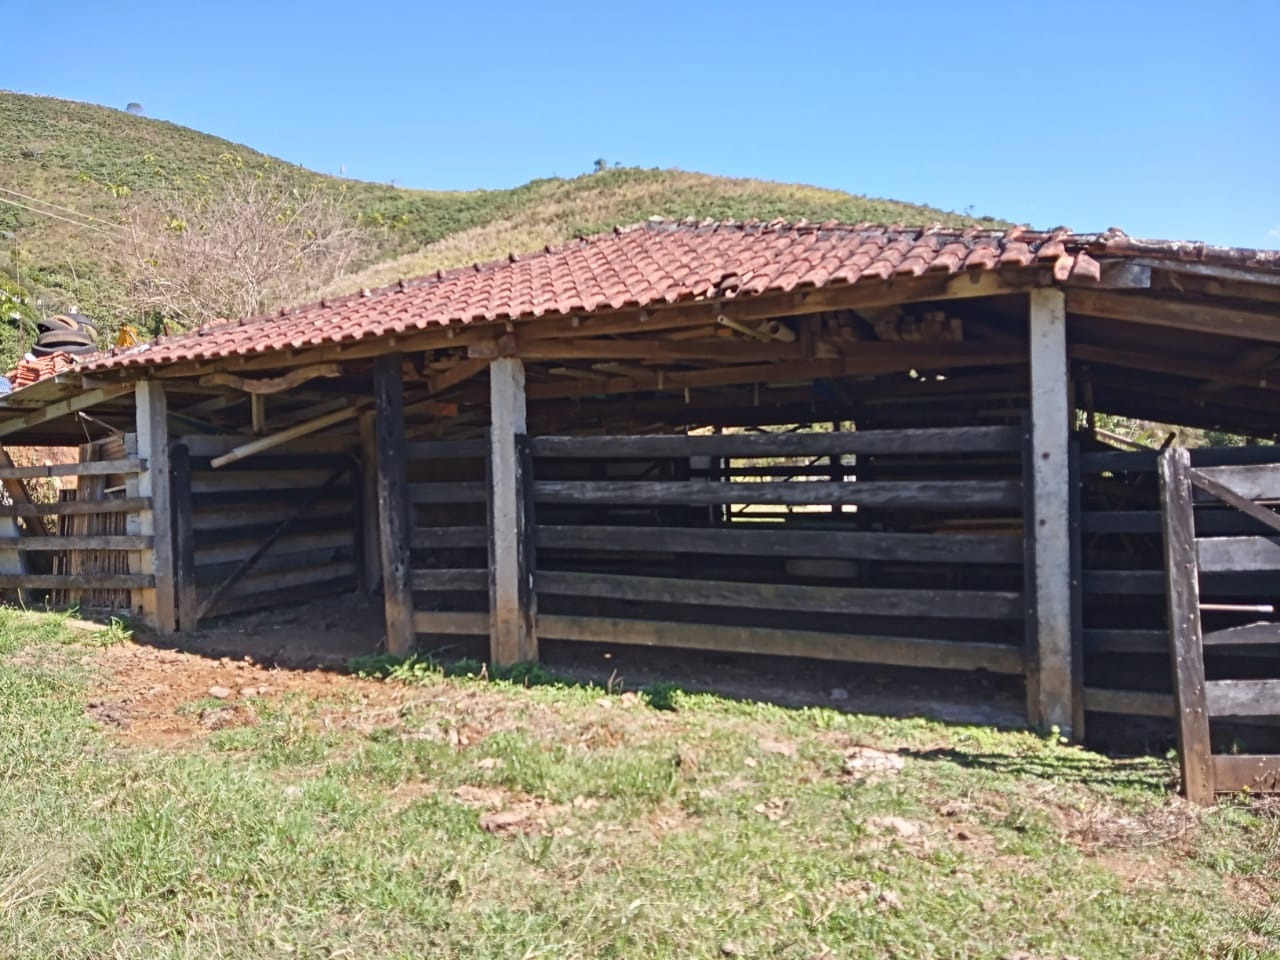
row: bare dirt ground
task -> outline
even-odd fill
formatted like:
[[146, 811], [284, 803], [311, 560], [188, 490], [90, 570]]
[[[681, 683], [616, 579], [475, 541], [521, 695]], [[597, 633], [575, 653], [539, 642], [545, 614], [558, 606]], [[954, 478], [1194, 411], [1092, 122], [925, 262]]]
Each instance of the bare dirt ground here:
[[[314, 601], [300, 607], [264, 611], [219, 620], [192, 633], [164, 639], [139, 630], [135, 642], [108, 649], [98, 661], [107, 674], [89, 709], [96, 718], [118, 728], [122, 737], [135, 742], [172, 745], [223, 727], [252, 723], [258, 706], [295, 693], [315, 698], [357, 698], [372, 710], [393, 707], [404, 694], [397, 686], [362, 680], [347, 673], [352, 658], [377, 654], [384, 648], [380, 602], [349, 594]], [[632, 691], [656, 683], [671, 683], [680, 688], [797, 707], [820, 705], [844, 711], [892, 716], [927, 716], [946, 722], [1017, 728], [1023, 726], [1023, 705], [1016, 681], [987, 675], [960, 675], [781, 658], [545, 641], [542, 656], [550, 671], [568, 680]], [[485, 656], [484, 642], [464, 640], [437, 651], [442, 659]]]
[[264, 665], [247, 658], [236, 659], [160, 648], [135, 641], [109, 648], [92, 658], [103, 675], [86, 708], [93, 718], [116, 729], [122, 740], [135, 745], [174, 747], [201, 737], [214, 730], [254, 723], [261, 706], [294, 694], [316, 699], [352, 697], [374, 709], [394, 706], [403, 692], [394, 686], [318, 669], [290, 669]]

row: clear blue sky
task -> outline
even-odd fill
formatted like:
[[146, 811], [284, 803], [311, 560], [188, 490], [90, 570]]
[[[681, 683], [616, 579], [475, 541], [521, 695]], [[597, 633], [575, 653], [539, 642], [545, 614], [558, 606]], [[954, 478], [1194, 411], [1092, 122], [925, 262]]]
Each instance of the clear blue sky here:
[[361, 2], [211, 2], [0, 0], [0, 20], [7, 38], [0, 64], [0, 87], [122, 107], [138, 100], [149, 115], [210, 132], [318, 170], [424, 188], [503, 187], [543, 176], [582, 174], [595, 159], [813, 184], [1080, 230], [1122, 226], [1131, 234], [1280, 248], [1280, 0], [1053, 2], [700, 2]]

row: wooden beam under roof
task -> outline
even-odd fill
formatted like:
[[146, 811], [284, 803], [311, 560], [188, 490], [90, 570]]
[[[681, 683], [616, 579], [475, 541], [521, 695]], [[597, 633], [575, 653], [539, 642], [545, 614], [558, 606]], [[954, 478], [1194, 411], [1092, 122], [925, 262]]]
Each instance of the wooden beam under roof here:
[[1103, 317], [1132, 322], [1270, 342], [1280, 342], [1280, 319], [1275, 310], [1252, 310], [1179, 300], [1162, 299], [1123, 293], [1075, 288], [1067, 293], [1067, 312]]
[[[804, 359], [800, 344], [781, 342], [747, 342], [726, 337], [699, 341], [673, 341], [654, 339], [542, 340], [528, 343], [515, 342], [511, 355], [526, 361], [635, 360], [659, 362], [718, 361], [725, 363], [764, 362]], [[480, 345], [471, 347], [472, 356], [487, 356]]]
[[1207, 363], [1183, 356], [1173, 356], [1151, 352], [1114, 349], [1093, 344], [1071, 343], [1069, 349], [1072, 359], [1081, 361], [1207, 381], [1212, 383], [1267, 390], [1280, 390], [1280, 370], [1252, 369]]
[[218, 372], [200, 378], [200, 385], [230, 387], [257, 396], [265, 396], [286, 391], [317, 378], [334, 378], [340, 376], [342, 371], [339, 364], [331, 362], [298, 367], [278, 377], [257, 379], [242, 377], [226, 372]]
[[133, 392], [134, 387], [132, 382], [99, 388], [78, 394], [7, 420], [0, 421], [0, 437], [8, 436], [49, 422], [126, 394]]
[[755, 383], [781, 383], [852, 376], [869, 376], [918, 369], [945, 369], [1027, 363], [1026, 348], [1011, 348], [959, 343], [925, 350], [916, 344], [866, 343], [866, 349], [841, 359], [817, 360], [721, 367], [696, 371], [636, 371], [604, 381], [571, 381], [528, 385], [528, 396], [537, 400], [622, 393], [705, 388]]

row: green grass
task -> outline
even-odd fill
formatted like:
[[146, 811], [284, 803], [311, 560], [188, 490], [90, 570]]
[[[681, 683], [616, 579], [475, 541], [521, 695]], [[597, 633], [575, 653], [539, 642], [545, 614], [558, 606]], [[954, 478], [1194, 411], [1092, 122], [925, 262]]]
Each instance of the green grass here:
[[[290, 694], [256, 704], [256, 722], [164, 749], [134, 746], [90, 722], [83, 709], [106, 649], [58, 618], [0, 610], [0, 957], [839, 957], [1036, 958], [1274, 957], [1280, 949], [1280, 820], [1262, 808], [1226, 804], [1202, 816], [1168, 795], [1171, 767], [1162, 759], [1111, 760], [1032, 735], [734, 702], [663, 686], [642, 697], [557, 682], [543, 673], [492, 680], [373, 664], [366, 669], [400, 679], [350, 681], [323, 700]], [[858, 746], [888, 750], [905, 760], [899, 773], [858, 781], [842, 771], [847, 752]]]
[[[338, 283], [332, 290], [346, 291], [559, 243], [652, 216], [827, 220], [998, 225], [1000, 221], [943, 211], [919, 204], [867, 197], [808, 186], [723, 178], [675, 170], [616, 168], [572, 178], [545, 178], [510, 189], [463, 191], [409, 190], [389, 185], [339, 179], [269, 158], [251, 148], [169, 123], [99, 106], [0, 91], [0, 186], [116, 223], [132, 203], [162, 203], [173, 194], [217, 188], [219, 165], [231, 156], [253, 165], [268, 163], [300, 184], [318, 182], [339, 191], [353, 218], [368, 226], [373, 252], [362, 270]], [[37, 296], [55, 311], [76, 303], [111, 331], [122, 319], [122, 280], [102, 258], [100, 234], [0, 203], [0, 290], [29, 298], [25, 305], [0, 295], [4, 323], [14, 309], [25, 316], [27, 338]], [[0, 325], [0, 361], [14, 352]]]

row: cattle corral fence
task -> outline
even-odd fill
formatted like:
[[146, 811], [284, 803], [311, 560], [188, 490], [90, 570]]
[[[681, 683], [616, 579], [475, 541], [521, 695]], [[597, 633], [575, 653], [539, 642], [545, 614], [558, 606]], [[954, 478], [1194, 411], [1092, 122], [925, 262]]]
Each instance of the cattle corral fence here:
[[[1280, 253], [1064, 231], [905, 229], [861, 225], [653, 222], [545, 251], [145, 343], [24, 386], [0, 399], [0, 437], [6, 446], [119, 445], [70, 468], [84, 480], [57, 505], [21, 501], [23, 469], [0, 461], [0, 481], [16, 499], [1, 516], [0, 583], [29, 602], [122, 603], [161, 636], [191, 629], [214, 616], [352, 590], [381, 594], [386, 651], [396, 656], [472, 637], [499, 667], [538, 659], [542, 640], [561, 648], [601, 643], [799, 657], [949, 673], [963, 684], [981, 672], [1025, 688], [1028, 724], [1078, 739], [1117, 728], [1159, 744], [1182, 721], [1170, 650], [1170, 576], [1156, 450], [1117, 451], [1103, 414], [1243, 439], [1244, 448], [1200, 448], [1189, 454], [1192, 471], [1260, 469], [1279, 460]], [[1274, 624], [1276, 571], [1214, 569], [1225, 546], [1214, 543], [1197, 577], [1205, 635], [1232, 630], [1233, 642], [1204, 648], [1205, 681], [1270, 681], [1276, 650], [1240, 640], [1246, 609]], [[1196, 538], [1257, 538], [1276, 501], [1259, 494], [1249, 508], [1195, 504]], [[1262, 749], [1278, 718], [1266, 713], [1212, 723], [1213, 749]]]

